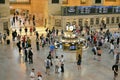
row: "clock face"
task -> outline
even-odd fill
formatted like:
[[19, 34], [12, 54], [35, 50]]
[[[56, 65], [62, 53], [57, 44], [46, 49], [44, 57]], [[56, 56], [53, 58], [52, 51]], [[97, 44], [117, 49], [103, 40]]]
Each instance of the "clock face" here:
[[75, 26], [66, 26], [66, 30], [69, 31], [73, 31], [74, 27]]
[[68, 12], [73, 13], [75, 12], [75, 7], [69, 7], [68, 10]]

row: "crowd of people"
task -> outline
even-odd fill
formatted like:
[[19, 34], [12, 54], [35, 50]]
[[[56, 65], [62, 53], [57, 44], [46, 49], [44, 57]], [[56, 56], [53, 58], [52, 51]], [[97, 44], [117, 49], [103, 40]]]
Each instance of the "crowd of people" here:
[[[32, 64], [34, 63], [33, 59], [34, 53], [32, 49], [33, 45], [32, 46], [31, 36], [35, 36], [36, 48], [37, 51], [40, 51], [40, 47], [42, 49], [48, 47], [49, 47], [49, 52], [44, 61], [45, 69], [46, 69], [45, 73], [48, 75], [50, 75], [50, 70], [53, 66], [54, 68], [54, 72], [57, 73], [64, 73], [64, 67], [65, 63], [64, 54], [63, 54], [59, 56], [56, 54], [55, 43], [57, 40], [58, 42], [57, 37], [58, 39], [60, 32], [62, 36], [64, 33], [64, 31], [62, 30], [55, 29], [55, 27], [54, 27], [51, 29], [47, 28], [45, 29], [46, 33], [46, 35], [44, 34], [39, 34], [39, 33], [36, 29], [35, 24], [36, 26], [35, 19], [35, 15], [31, 16], [33, 17], [26, 15], [23, 21], [21, 17], [20, 19], [18, 16], [18, 14], [14, 14], [12, 21], [12, 23], [13, 27], [16, 23], [16, 21], [19, 21], [19, 25], [23, 24], [24, 27], [22, 27], [20, 26], [19, 31], [18, 33], [16, 30], [13, 30], [12, 33], [12, 39], [13, 41], [17, 41], [16, 45], [18, 48], [19, 53], [21, 53], [22, 50], [23, 52], [25, 57], [24, 60], [26, 63]], [[97, 30], [90, 29], [93, 27], [86, 27], [84, 30], [83, 27], [79, 27], [81, 28], [75, 28], [73, 32], [77, 34], [75, 35], [82, 36], [87, 39], [86, 40], [87, 45], [85, 46], [89, 46], [91, 48], [91, 52], [93, 52], [93, 59], [99, 61], [103, 60], [102, 59], [101, 55], [103, 54], [103, 50], [107, 49], [105, 50], [109, 51], [104, 53], [108, 53], [108, 55], [111, 55], [112, 52], [114, 54], [112, 54], [115, 61], [114, 62], [114, 66], [113, 64], [112, 69], [114, 72], [114, 78], [115, 80], [118, 74], [118, 68], [120, 52], [119, 50], [120, 48], [120, 32], [118, 31], [113, 32], [108, 29], [102, 29], [100, 28], [99, 30], [95, 29]], [[78, 65], [78, 70], [80, 70], [81, 69], [82, 57], [81, 55], [78, 55], [78, 60], [76, 61], [76, 65]], [[0, 32], [0, 43], [5, 42], [8, 35], [9, 34], [3, 34], [3, 36]], [[35, 69], [33, 68], [30, 74], [30, 76], [31, 80], [36, 80]], [[38, 80], [42, 80], [42, 73], [38, 72], [37, 74], [37, 78]], [[25, 26], [27, 20], [30, 25], [32, 21], [32, 24], [34, 24], [30, 27]], [[23, 30], [23, 28], [25, 33], [24, 35], [22, 34]], [[83, 35], [82, 31], [85, 31], [85, 34]], [[29, 30], [29, 34], [28, 32]]]

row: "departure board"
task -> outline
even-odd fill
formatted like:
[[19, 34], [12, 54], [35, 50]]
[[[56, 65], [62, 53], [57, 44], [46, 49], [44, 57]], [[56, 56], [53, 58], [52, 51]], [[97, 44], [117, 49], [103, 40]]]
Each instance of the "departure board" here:
[[69, 6], [65, 7], [65, 6], [61, 8], [63, 12], [62, 15], [67, 15], [65, 16], [69, 15], [67, 16], [72, 15], [85, 15], [89, 14], [87, 15], [92, 14], [114, 14], [118, 13], [116, 14], [120, 13], [120, 6], [73, 6], [75, 7], [71, 6], [73, 7], [67, 7]]

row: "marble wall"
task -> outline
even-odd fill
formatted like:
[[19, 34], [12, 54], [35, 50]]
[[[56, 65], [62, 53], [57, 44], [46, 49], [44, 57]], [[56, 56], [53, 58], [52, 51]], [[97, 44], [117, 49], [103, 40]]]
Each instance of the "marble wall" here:
[[10, 24], [9, 26], [10, 22], [10, 11], [9, 4], [9, 0], [5, 0], [5, 4], [0, 4], [0, 32], [5, 32], [6, 27], [7, 28], [10, 28]]

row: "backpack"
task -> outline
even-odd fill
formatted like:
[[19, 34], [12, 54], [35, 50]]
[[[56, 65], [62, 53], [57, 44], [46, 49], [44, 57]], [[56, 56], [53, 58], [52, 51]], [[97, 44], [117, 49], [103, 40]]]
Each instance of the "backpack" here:
[[50, 67], [50, 63], [48, 59], [47, 62], [47, 67]]
[[95, 52], [95, 48], [93, 46], [92, 51]]

